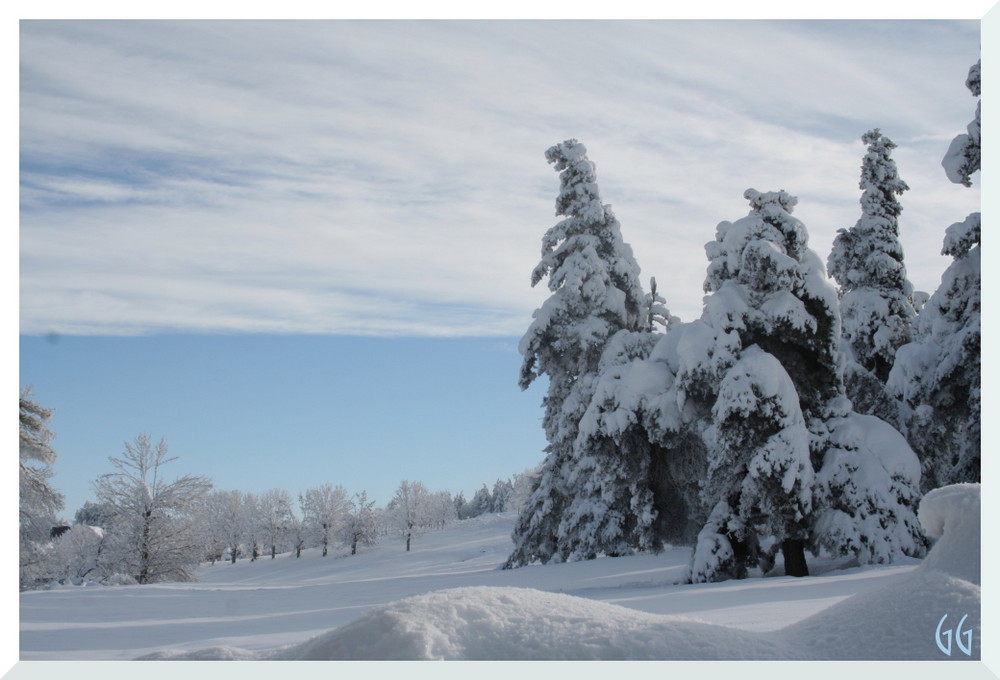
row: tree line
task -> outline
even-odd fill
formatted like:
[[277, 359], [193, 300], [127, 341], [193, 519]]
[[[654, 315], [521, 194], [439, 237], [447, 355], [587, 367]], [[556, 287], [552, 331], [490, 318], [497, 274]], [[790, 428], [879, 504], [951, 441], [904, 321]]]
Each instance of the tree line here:
[[208, 478], [191, 474], [170, 478], [164, 468], [178, 458], [169, 454], [165, 439], [155, 443], [145, 433], [125, 444], [123, 453], [108, 458], [113, 470], [93, 481], [94, 498], [76, 511], [72, 524], [58, 519], [64, 499], [51, 485], [52, 467], [58, 457], [50, 444], [54, 435], [48, 426], [53, 413], [36, 402], [28, 388], [20, 396], [20, 589], [42, 588], [54, 582], [66, 584], [100, 583], [105, 585], [194, 580], [196, 568], [203, 563], [267, 560], [286, 553], [298, 559], [306, 549], [315, 548], [324, 558], [336, 550], [352, 555], [391, 534], [401, 536], [408, 552], [414, 539], [425, 532], [440, 529], [452, 521], [515, 508], [515, 502], [527, 495], [528, 473], [516, 474], [513, 480], [497, 480], [492, 493], [483, 485], [470, 502], [447, 491], [430, 491], [422, 482], [403, 480], [388, 503], [380, 508], [362, 491], [353, 495], [343, 486], [326, 483], [307, 489], [296, 497], [281, 488], [258, 493], [216, 489]]

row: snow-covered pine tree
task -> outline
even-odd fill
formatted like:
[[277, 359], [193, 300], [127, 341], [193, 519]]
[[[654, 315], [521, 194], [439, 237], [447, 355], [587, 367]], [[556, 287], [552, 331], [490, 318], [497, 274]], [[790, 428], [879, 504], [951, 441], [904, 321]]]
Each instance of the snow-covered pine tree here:
[[[715, 500], [710, 523], [699, 535], [690, 575], [693, 582], [745, 577], [749, 567], [773, 563], [777, 549], [783, 549], [787, 573], [797, 575], [806, 572], [802, 550], [809, 536], [813, 475], [809, 446], [810, 439], [792, 380], [775, 357], [752, 344], [741, 352], [739, 359], [723, 379], [713, 411], [713, 424], [706, 433], [711, 455], [704, 490], [706, 498]], [[802, 565], [791, 565], [788, 560], [802, 557]]]
[[838, 230], [828, 262], [828, 273], [839, 285], [840, 307], [845, 358], [845, 388], [856, 412], [875, 415], [894, 424], [899, 424], [899, 410], [896, 400], [886, 392], [885, 384], [899, 347], [911, 340], [916, 313], [913, 300], [913, 287], [906, 277], [898, 221], [902, 206], [896, 198], [909, 188], [899, 176], [890, 152], [897, 146], [876, 128], [861, 136], [868, 150], [863, 160], [860, 181], [862, 215], [852, 228]]
[[503, 480], [497, 479], [494, 484], [491, 494], [491, 512], [498, 513], [508, 511], [511, 498], [514, 491], [513, 483], [509, 480]]
[[677, 317], [673, 316], [665, 305], [666, 301], [657, 291], [657, 285], [655, 277], [650, 277], [650, 291], [646, 296], [645, 302], [646, 318], [646, 331], [653, 332], [659, 330], [657, 327], [662, 327], [662, 330], [667, 331], [680, 320]]
[[472, 499], [464, 508], [466, 518], [476, 517], [492, 511], [492, 498], [489, 490], [484, 483], [475, 493]]
[[608, 340], [619, 330], [639, 330], [646, 322], [645, 296], [639, 282], [639, 270], [630, 248], [622, 239], [619, 224], [609, 205], [602, 204], [596, 180], [595, 166], [587, 157], [584, 145], [575, 140], [568, 140], [547, 149], [546, 158], [560, 174], [560, 192], [556, 202], [556, 213], [566, 217], [547, 231], [542, 240], [542, 258], [532, 273], [532, 286], [547, 276], [551, 295], [533, 315], [533, 320], [518, 347], [524, 359], [519, 383], [523, 390], [543, 374], [549, 379], [543, 424], [549, 444], [540, 476], [514, 527], [514, 550], [504, 566], [510, 568], [538, 561], [564, 560], [570, 551], [560, 543], [559, 528], [569, 498], [576, 492], [567, 486], [579, 421], [590, 402], [597, 367]]
[[[956, 136], [953, 140], [942, 161], [942, 165], [949, 179], [955, 183], [971, 186], [971, 176], [981, 168], [981, 102], [977, 102], [977, 106], [974, 119], [967, 127], [967, 133]], [[966, 82], [966, 86], [975, 97], [979, 98], [981, 94], [981, 60], [970, 68]]]
[[579, 424], [579, 434], [575, 444], [572, 464], [568, 468], [567, 486], [574, 491], [559, 526], [559, 542], [566, 560], [592, 559], [600, 555], [617, 556], [658, 549], [661, 543], [653, 528], [657, 515], [651, 486], [650, 469], [652, 444], [641, 422], [643, 409], [642, 394], [652, 384], [647, 380], [637, 380], [641, 365], [659, 336], [650, 332], [622, 330], [612, 337], [598, 367], [596, 385], [591, 403]]
[[[917, 321], [916, 341], [900, 348], [888, 382], [889, 389], [911, 409], [906, 426], [907, 439], [921, 457], [923, 491], [954, 483], [980, 482], [981, 432], [981, 214], [977, 212], [948, 227], [941, 254], [952, 256], [953, 261], [942, 276], [941, 284], [923, 307]], [[971, 186], [971, 177], [980, 167], [980, 112], [978, 104], [975, 119], [968, 127], [968, 133], [956, 137], [942, 162], [951, 182]], [[980, 97], [980, 61], [970, 69], [966, 85], [975, 96]]]
[[[710, 261], [705, 286], [707, 298], [703, 318], [727, 344], [737, 335], [738, 346], [723, 347], [720, 355], [731, 353], [733, 363], [724, 372], [712, 411], [712, 426], [706, 430], [709, 475], [702, 502], [713, 511], [693, 554], [692, 580], [714, 580], [742, 574], [760, 557], [756, 544], [773, 541], [782, 551], [789, 575], [808, 574], [804, 554], [808, 532], [807, 512], [811, 509], [813, 458], [822, 458], [822, 451], [810, 450], [810, 437], [801, 438], [800, 424], [825, 417], [827, 404], [842, 392], [842, 377], [838, 371], [837, 350], [840, 328], [835, 290], [825, 281], [820, 260], [809, 248], [805, 225], [790, 214], [798, 199], [783, 191], [762, 193], [749, 188], [743, 195], [751, 202], [751, 212], [743, 219], [718, 224], [716, 240], [705, 245]], [[779, 514], [774, 525], [762, 520], [766, 508], [790, 508], [787, 516]], [[766, 386], [763, 366], [782, 371], [788, 381], [771, 376], [773, 383]], [[760, 415], [738, 425], [743, 408], [761, 409]], [[731, 557], [720, 559], [721, 540], [729, 540]], [[783, 483], [771, 483], [764, 469], [782, 477]], [[810, 459], [811, 466], [800, 467], [803, 455]], [[750, 486], [743, 501], [743, 484]]]
[[[751, 204], [751, 213], [740, 221], [720, 223], [715, 240], [705, 247], [710, 260], [705, 288], [708, 295], [702, 321], [713, 330], [716, 348], [701, 359], [704, 348], [694, 352], [702, 365], [702, 393], [712, 394], [711, 376], [722, 374], [712, 412], [712, 426], [706, 430], [709, 476], [702, 502], [712, 510], [693, 554], [691, 579], [712, 580], [743, 574], [757, 557], [765, 568], [779, 545], [789, 574], [806, 575], [805, 547], [840, 549], [840, 544], [815, 532], [815, 517], [835, 502], [832, 485], [813, 484], [813, 479], [838, 477], [846, 461], [833, 454], [854, 416], [845, 397], [838, 351], [841, 330], [836, 290], [826, 281], [819, 257], [809, 249], [806, 226], [789, 214], [797, 200], [784, 191], [763, 193], [750, 189], [744, 194]], [[848, 516], [856, 517], [862, 510], [858, 505], [875, 500], [868, 510], [882, 534], [893, 534], [901, 523], [910, 526], [908, 502], [919, 480], [895, 468], [894, 488], [870, 488], [866, 485], [875, 475], [862, 480], [862, 490], [846, 499]], [[740, 424], [743, 412], [760, 409], [759, 415]], [[885, 467], [885, 461], [875, 456], [870, 465]], [[753, 546], [765, 544], [774, 548], [763, 553]], [[897, 455], [914, 457], [908, 449]], [[886, 543], [881, 535], [871, 541]], [[788, 380], [779, 379], [779, 367]], [[742, 465], [748, 471], [740, 480]]]

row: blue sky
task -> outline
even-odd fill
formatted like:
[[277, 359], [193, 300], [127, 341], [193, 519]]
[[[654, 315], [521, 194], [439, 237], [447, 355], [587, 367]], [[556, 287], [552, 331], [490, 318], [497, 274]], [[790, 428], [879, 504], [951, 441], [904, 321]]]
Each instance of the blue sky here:
[[434, 490], [464, 491], [467, 497], [479, 486], [538, 464], [545, 442], [540, 423], [541, 385], [523, 394], [515, 384], [520, 358], [512, 341], [489, 338], [366, 338], [322, 335], [234, 335], [160, 334], [134, 337], [73, 336], [21, 338], [21, 377], [30, 376], [40, 401], [57, 410], [52, 425], [58, 436], [53, 443], [60, 455], [53, 484], [67, 495], [67, 511], [71, 514], [89, 497], [89, 483], [98, 474], [112, 471], [106, 457], [121, 453], [124, 441], [142, 432], [165, 437], [171, 454], [180, 456], [167, 470], [173, 474], [205, 474], [220, 488], [259, 492], [282, 487], [294, 495], [328, 481], [385, 503], [402, 479], [421, 480]]
[[857, 221], [862, 133], [876, 126], [899, 145], [894, 156], [908, 185], [901, 225], [910, 278], [918, 289], [933, 291], [948, 261], [938, 254], [945, 227], [979, 207], [980, 192], [948, 183], [939, 163], [950, 141], [974, 116], [975, 100], [964, 87], [966, 72], [979, 57], [979, 22], [708, 22], [27, 22], [20, 28], [20, 385], [33, 384], [40, 403], [55, 408], [56, 483], [72, 513], [125, 441], [142, 432], [168, 439], [177, 473], [207, 474], [222, 488], [301, 490], [329, 480], [384, 500], [401, 478], [416, 478], [437, 489], [467, 491], [541, 460], [541, 390], [518, 391], [516, 343], [547, 291], [528, 285], [544, 232], [552, 223], [558, 180], [542, 156], [548, 146], [573, 136], [586, 144], [595, 163], [604, 201], [612, 204], [647, 279], [654, 275], [671, 311], [688, 321], [700, 313], [706, 244], [719, 222], [745, 216], [744, 189], [786, 190], [800, 198], [794, 213], [808, 226], [812, 247], [825, 258], [836, 230]]

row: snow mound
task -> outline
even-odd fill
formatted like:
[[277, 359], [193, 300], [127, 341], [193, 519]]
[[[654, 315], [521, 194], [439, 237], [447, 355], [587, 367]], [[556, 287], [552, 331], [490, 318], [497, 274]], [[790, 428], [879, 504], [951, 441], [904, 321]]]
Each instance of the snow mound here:
[[936, 489], [929, 492], [921, 500], [918, 516], [926, 534], [939, 539], [922, 564], [922, 569], [939, 571], [975, 584], [981, 585], [981, 488], [979, 484], [957, 484]]
[[[651, 614], [588, 599], [525, 588], [499, 587], [467, 587], [432, 592], [386, 605], [347, 625], [298, 644], [255, 657], [272, 660], [636, 660], [676, 659], [683, 660], [760, 659], [789, 658], [792, 651], [765, 635], [701, 622], [693, 619]], [[215, 648], [187, 654], [158, 653], [145, 659], [242, 659], [253, 658], [231, 648]]]
[[[921, 566], [910, 577], [891, 585], [862, 592], [791, 626], [773, 632], [755, 633], [679, 617], [651, 614], [577, 597], [522, 588], [471, 587], [437, 591], [387, 604], [349, 624], [296, 645], [259, 653], [221, 647], [186, 653], [160, 652], [144, 659], [402, 660], [437, 659], [478, 660], [696, 660], [752, 659], [871, 660], [966, 660], [980, 657], [980, 485], [964, 484], [934, 490], [924, 497], [918, 514], [928, 534], [941, 537]], [[940, 645], [942, 624], [960, 622], [963, 633], [971, 631], [971, 655], [957, 651], [946, 657]]]

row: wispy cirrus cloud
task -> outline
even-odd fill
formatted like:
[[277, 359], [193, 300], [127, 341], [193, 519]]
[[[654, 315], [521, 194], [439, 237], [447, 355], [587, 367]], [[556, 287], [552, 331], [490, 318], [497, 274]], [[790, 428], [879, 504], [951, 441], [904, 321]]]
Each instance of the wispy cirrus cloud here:
[[557, 181], [541, 155], [550, 144], [575, 136], [590, 148], [606, 202], [612, 203], [647, 277], [654, 274], [674, 313], [689, 319], [700, 312], [704, 249], [718, 222], [745, 215], [744, 188], [786, 189], [801, 198], [796, 212], [809, 227], [814, 248], [824, 257], [836, 230], [856, 221], [862, 132], [877, 125], [900, 145], [895, 158], [912, 190], [904, 196], [903, 243], [916, 287], [932, 290], [946, 263], [937, 253], [944, 228], [978, 205], [978, 190], [949, 185], [938, 165], [949, 140], [971, 120], [976, 102], [963, 87], [966, 70], [979, 57], [977, 22], [148, 22], [24, 22], [21, 34], [21, 329], [28, 333], [134, 333], [164, 331], [460, 335], [518, 335], [546, 293], [528, 286], [543, 231], [552, 224]]

